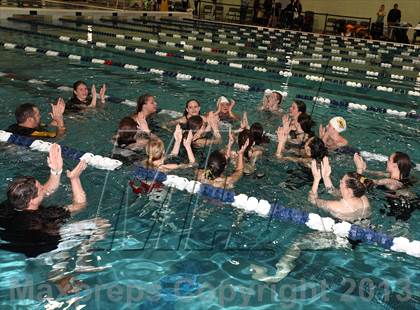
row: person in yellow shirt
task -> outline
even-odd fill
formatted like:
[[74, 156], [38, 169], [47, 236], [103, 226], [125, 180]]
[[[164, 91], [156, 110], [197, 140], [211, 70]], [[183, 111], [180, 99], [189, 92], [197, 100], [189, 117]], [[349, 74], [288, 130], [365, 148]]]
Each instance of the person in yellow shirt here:
[[39, 108], [35, 104], [27, 103], [23, 104], [17, 107], [15, 111], [16, 123], [10, 126], [6, 131], [19, 135], [30, 137], [43, 138], [55, 138], [64, 135], [65, 129], [63, 115], [65, 108], [65, 104], [62, 98], [59, 98], [56, 103], [51, 105], [51, 111], [50, 115], [52, 118], [51, 126], [55, 127], [55, 130], [51, 131], [47, 130], [47, 126], [41, 124], [41, 116]]

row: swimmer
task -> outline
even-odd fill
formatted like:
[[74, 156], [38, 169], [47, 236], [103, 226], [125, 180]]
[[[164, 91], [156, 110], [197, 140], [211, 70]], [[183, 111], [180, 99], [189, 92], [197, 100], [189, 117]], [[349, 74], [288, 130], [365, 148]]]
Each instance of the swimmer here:
[[149, 135], [139, 131], [137, 122], [130, 117], [125, 117], [120, 121], [117, 134], [113, 136], [112, 141], [115, 146], [113, 153], [113, 158], [120, 160], [126, 163], [131, 163], [137, 160], [139, 156], [139, 151], [144, 150], [150, 138]]
[[51, 111], [50, 115], [53, 121], [49, 125], [57, 128], [53, 131], [48, 131], [45, 125], [41, 125], [41, 116], [39, 108], [35, 105], [30, 103], [23, 104], [17, 107], [15, 111], [16, 123], [10, 126], [6, 131], [19, 135], [38, 138], [56, 138], [64, 135], [66, 130], [63, 118], [63, 114], [66, 106], [63, 99], [59, 98], [55, 104], [51, 104]]
[[281, 108], [283, 97], [280, 92], [273, 91], [271, 91], [266, 93], [265, 92], [262, 103], [258, 109], [261, 111], [265, 111], [277, 114], [281, 114], [284, 112]]
[[193, 116], [199, 116], [204, 119], [202, 120], [206, 123], [208, 117], [200, 115], [200, 112], [201, 106], [199, 101], [195, 99], [191, 99], [186, 102], [184, 112], [182, 117], [175, 120], [169, 122], [169, 125], [186, 124], [189, 118]]
[[201, 148], [209, 145], [213, 145], [220, 144], [222, 140], [221, 135], [219, 129], [219, 119], [217, 115], [210, 111], [207, 118], [208, 126], [212, 134], [212, 137], [209, 137], [207, 133], [208, 130], [205, 125], [202, 117], [197, 115], [198, 116], [193, 116], [189, 118], [186, 124], [186, 130], [191, 130], [193, 133], [193, 137], [192, 144], [194, 148]]
[[[321, 163], [321, 169], [318, 168], [317, 162], [313, 159], [311, 166], [312, 172], [314, 179], [312, 189], [309, 193], [308, 198], [311, 203], [327, 211], [335, 217], [341, 220], [353, 222], [359, 220], [369, 218], [371, 214], [370, 204], [366, 195], [367, 190], [373, 185], [373, 182], [360, 174], [355, 172], [345, 174], [341, 180], [339, 190], [335, 189], [331, 180], [331, 167], [329, 163], [328, 157], [324, 157]], [[318, 198], [318, 188], [322, 177], [325, 187], [329, 193], [341, 198], [340, 200], [324, 200]]]
[[157, 109], [157, 104], [153, 95], [145, 94], [138, 98], [137, 105], [137, 110], [131, 117], [136, 121], [138, 125], [138, 129], [149, 136], [152, 132], [149, 125], [149, 121], [150, 117], [156, 113]]
[[210, 155], [205, 169], [198, 169], [198, 180], [202, 183], [210, 184], [216, 187], [225, 188], [233, 188], [235, 183], [242, 177], [244, 169], [244, 153], [250, 143], [247, 141], [238, 152], [236, 167], [234, 172], [229, 176], [223, 176], [227, 163], [226, 157], [224, 153], [218, 150], [213, 151]]
[[277, 132], [278, 143], [276, 152], [276, 156], [278, 159], [287, 160], [298, 162], [304, 164], [309, 167], [311, 166], [311, 160], [314, 159], [318, 162], [321, 162], [324, 157], [328, 155], [328, 151], [324, 143], [320, 138], [316, 137], [311, 137], [305, 141], [304, 147], [299, 149], [299, 156], [284, 156], [284, 152], [287, 140], [289, 136], [290, 130], [289, 122], [285, 121], [283, 124], [283, 127], [278, 127]]
[[[348, 173], [340, 180], [340, 190], [335, 190], [330, 179], [331, 168], [327, 157], [324, 157], [319, 170], [317, 162], [313, 160], [311, 166], [314, 179], [312, 189], [309, 193], [308, 198], [310, 202], [332, 214], [335, 217], [342, 220], [353, 222], [362, 220], [370, 217], [371, 213], [369, 202], [366, 196], [366, 191], [371, 185], [371, 181], [356, 173]], [[333, 248], [346, 248], [350, 249], [351, 244], [348, 239], [326, 232], [313, 232], [307, 234], [295, 241], [280, 260], [276, 264], [276, 271], [274, 275], [268, 275], [266, 267], [251, 264], [252, 278], [261, 281], [269, 283], [277, 283], [286, 277], [294, 268], [302, 250], [317, 250]], [[340, 200], [323, 200], [318, 198], [318, 187], [322, 177], [326, 187], [333, 195], [339, 195]]]
[[294, 100], [289, 110], [289, 114], [292, 119], [293, 120], [297, 121], [297, 119], [299, 116], [300, 115], [306, 113], [306, 105], [303, 101], [299, 100]]
[[409, 183], [409, 177], [412, 165], [410, 158], [407, 154], [400, 152], [395, 152], [388, 157], [386, 168], [386, 173], [382, 172], [372, 171], [367, 170], [367, 166], [362, 157], [358, 153], [354, 154], [354, 162], [357, 169], [357, 172], [361, 174], [366, 173], [373, 174], [373, 175], [385, 177], [380, 179], [374, 179], [373, 181], [375, 185], [385, 186], [388, 189], [393, 190], [397, 190], [402, 189], [405, 185]]
[[[312, 129], [315, 123], [309, 115], [305, 113], [303, 113], [298, 116], [296, 120], [292, 119], [290, 123], [290, 131], [288, 141], [289, 142], [296, 145], [301, 145], [305, 143], [308, 139], [314, 136]], [[285, 114], [282, 119], [283, 123], [289, 122], [289, 117]]]
[[236, 121], [241, 119], [238, 115], [234, 114], [232, 110], [236, 103], [233, 99], [229, 101], [226, 97], [222, 96], [218, 98], [217, 103], [217, 110], [213, 113], [221, 120], [219, 121], [231, 122]]
[[398, 220], [406, 221], [410, 218], [412, 213], [419, 208], [419, 197], [409, 189], [413, 182], [410, 179], [410, 173], [412, 165], [410, 158], [407, 154], [400, 152], [394, 152], [388, 159], [386, 169], [386, 173], [375, 171], [369, 171], [362, 157], [358, 153], [354, 154], [354, 160], [358, 173], [366, 173], [378, 176], [383, 178], [373, 180], [374, 184], [379, 188], [384, 190], [387, 202], [380, 211], [388, 216], [393, 216]]
[[150, 169], [155, 169], [164, 172], [170, 171], [176, 169], [183, 169], [193, 167], [195, 159], [191, 146], [193, 138], [193, 135], [191, 131], [188, 131], [187, 137], [183, 138], [182, 129], [178, 123], [174, 132], [174, 137], [175, 143], [172, 151], [170, 156], [176, 156], [178, 155], [181, 143], [181, 141], [187, 152], [189, 163], [185, 164], [165, 163], [167, 159], [165, 155], [165, 150], [163, 141], [157, 137], [152, 137], [149, 141], [146, 146], [146, 150], [147, 158], [143, 163], [143, 167]]
[[[76, 81], [73, 85], [73, 97], [66, 102], [66, 112], [69, 111], [76, 112], [84, 110], [88, 108], [95, 108], [97, 105], [97, 92], [94, 83], [91, 88], [91, 95], [89, 98], [88, 88], [85, 82], [81, 81]], [[103, 84], [99, 92], [99, 99], [102, 106], [105, 104], [105, 98], [106, 86], [107, 85]]]
[[[244, 174], [249, 175], [255, 172], [255, 166], [258, 159], [262, 156], [263, 152], [259, 147], [255, 146], [255, 142], [252, 134], [249, 129], [245, 129], [239, 133], [237, 142], [240, 150], [247, 142], [248, 145], [244, 152]], [[231, 152], [229, 157], [235, 158], [239, 155], [235, 152]]]
[[347, 128], [345, 119], [341, 117], [335, 117], [330, 120], [328, 125], [324, 128], [321, 124], [319, 128], [319, 134], [320, 138], [324, 141], [329, 150], [334, 150], [348, 145], [348, 141], [343, 137], [340, 134], [346, 130]]
[[76, 167], [71, 171], [67, 171], [67, 176], [70, 180], [73, 196], [73, 201], [71, 205], [60, 207], [45, 207], [42, 205], [44, 198], [53, 194], [59, 187], [63, 164], [60, 145], [54, 143], [50, 149], [48, 159], [48, 165], [50, 169], [50, 175], [48, 180], [44, 185], [33, 177], [29, 176], [15, 179], [8, 187], [7, 194], [7, 200], [0, 204], [0, 233], [1, 239], [9, 242], [5, 243], [0, 243], [0, 249], [22, 253], [29, 257], [34, 257], [42, 253], [51, 251], [56, 248], [60, 240], [60, 226], [67, 221], [70, 215], [79, 211], [86, 207], [86, 196], [81, 183], [80, 178], [81, 173], [86, 169], [87, 165], [84, 161], [80, 161]]

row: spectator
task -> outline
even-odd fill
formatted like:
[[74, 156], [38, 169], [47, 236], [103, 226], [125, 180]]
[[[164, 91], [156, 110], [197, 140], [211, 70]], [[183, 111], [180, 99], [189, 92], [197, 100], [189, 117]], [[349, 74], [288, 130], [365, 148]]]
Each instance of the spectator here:
[[384, 22], [385, 10], [385, 6], [383, 3], [380, 7], [378, 12], [377, 13], [377, 18], [376, 23], [381, 24], [385, 23]]
[[260, 9], [260, 4], [259, 0], [254, 0], [253, 11], [253, 16], [252, 21], [253, 23], [257, 23], [258, 15], [258, 13]]
[[[390, 39], [392, 40], [394, 36], [393, 27], [397, 25], [400, 22], [401, 18], [401, 12], [402, 11], [398, 10], [398, 4], [394, 4], [394, 8], [389, 11], [387, 18], [387, 24], [388, 28], [387, 33], [388, 39]], [[392, 31], [392, 35], [391, 33]]]
[[240, 23], [242, 24], [246, 19], [247, 12], [249, 3], [249, 0], [241, 0], [240, 13]]

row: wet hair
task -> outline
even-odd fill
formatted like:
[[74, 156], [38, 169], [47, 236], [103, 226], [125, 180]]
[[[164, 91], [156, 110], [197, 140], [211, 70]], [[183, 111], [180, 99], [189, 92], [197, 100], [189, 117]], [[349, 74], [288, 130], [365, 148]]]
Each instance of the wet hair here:
[[202, 117], [198, 115], [197, 115], [190, 117], [187, 121], [186, 129], [189, 130], [190, 130], [194, 133], [198, 131], [203, 125], [204, 122], [203, 121]]
[[312, 120], [311, 116], [305, 113], [303, 113], [298, 116], [297, 120], [301, 127], [304, 133], [308, 134], [310, 137], [314, 136], [314, 134], [312, 130], [312, 128], [315, 124], [316, 123]]
[[346, 173], [347, 178], [346, 182], [346, 186], [351, 189], [352, 189], [353, 193], [354, 196], [358, 198], [362, 197], [369, 189], [373, 187], [373, 181], [356, 172], [349, 172], [351, 173]]
[[219, 150], [214, 150], [210, 155], [208, 159], [208, 160], [205, 173], [207, 173], [206, 178], [210, 179], [214, 179], [220, 176], [221, 176], [225, 169], [227, 163], [225, 155], [220, 152]]
[[251, 125], [250, 130], [252, 134], [253, 139], [255, 143], [255, 145], [259, 145], [263, 143], [269, 143], [270, 141], [268, 137], [264, 134], [264, 130], [262, 125], [260, 123], [256, 122]]
[[242, 131], [241, 131], [238, 136], [238, 145], [240, 150], [244, 144], [245, 144], [248, 139], [249, 141], [249, 143], [244, 153], [244, 155], [249, 161], [249, 152], [251, 149], [254, 143], [253, 135], [252, 134], [250, 130], [246, 129]]
[[137, 123], [130, 117], [125, 117], [119, 122], [118, 131], [118, 135], [117, 142], [119, 146], [124, 145], [128, 145], [136, 142], [135, 136], [137, 132]]
[[84, 81], [80, 80], [76, 81], [73, 85], [73, 91], [76, 91], [77, 89], [80, 85], [84, 85], [87, 86], [87, 85]]
[[271, 93], [276, 94], [278, 101], [278, 105], [280, 106], [282, 102], [283, 97], [281, 93], [275, 91]]
[[24, 103], [26, 104], [22, 104], [16, 108], [15, 113], [15, 117], [18, 124], [24, 123], [29, 117], [34, 117], [35, 115], [35, 111], [36, 105], [29, 103]]
[[137, 103], [137, 113], [141, 112], [148, 99], [153, 96], [149, 94], [144, 94], [138, 98]]
[[303, 101], [299, 100], [295, 100], [294, 103], [297, 105], [298, 111], [302, 113], [302, 114], [305, 113], [306, 113], [306, 105]]
[[38, 190], [36, 186], [36, 178], [29, 176], [26, 176], [15, 179], [8, 187], [7, 194], [7, 199], [9, 204], [18, 210], [24, 210], [28, 207], [30, 200], [38, 196]]
[[[201, 106], [200, 102], [197, 100], [195, 99], [191, 99], [187, 101], [185, 105], [184, 114], [183, 112], [184, 117], [188, 118], [187, 117], [188, 114], [187, 110], [189, 103], [194, 101], [197, 102], [198, 106]], [[200, 112], [199, 113], [200, 115]]]
[[405, 180], [409, 178], [410, 173], [412, 166], [412, 164], [410, 158], [406, 153], [400, 152], [395, 152], [394, 155], [393, 159], [393, 163], [397, 163], [398, 168], [400, 172], [400, 180]]
[[148, 162], [150, 163], [156, 160], [158, 160], [162, 158], [164, 154], [164, 146], [163, 141], [159, 138], [155, 137], [157, 138], [151, 138], [148, 143], [146, 147], [146, 153], [148, 157]]
[[311, 158], [316, 160], [316, 161], [320, 163], [324, 157], [328, 155], [328, 150], [323, 141], [323, 140], [317, 137], [313, 137], [311, 141], [310, 141], [308, 145], [310, 149], [311, 153]]

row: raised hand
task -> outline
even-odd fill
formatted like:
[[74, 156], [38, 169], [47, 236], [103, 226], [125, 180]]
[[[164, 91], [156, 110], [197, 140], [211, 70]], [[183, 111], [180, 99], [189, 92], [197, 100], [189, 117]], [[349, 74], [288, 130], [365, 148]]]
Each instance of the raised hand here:
[[233, 107], [235, 106], [236, 102], [235, 100], [231, 99], [230, 102], [229, 108], [229, 112], [232, 113]]
[[228, 138], [228, 146], [232, 146], [234, 143], [235, 139], [231, 129], [231, 127], [229, 127]]
[[331, 174], [331, 168], [328, 157], [326, 156], [325, 156], [322, 161], [321, 164], [321, 173], [323, 178], [329, 178]]
[[105, 103], [105, 93], [107, 89], [106, 87], [106, 83], [105, 85], [104, 83], [100, 89], [99, 93], [99, 97], [101, 101], [101, 103]]
[[137, 114], [136, 120], [137, 124], [138, 124], [137, 129], [148, 134], [150, 133], [150, 129], [149, 128], [145, 117], [143, 113], [141, 113], [141, 112]]
[[91, 97], [96, 99], [97, 95], [96, 87], [94, 83], [91, 87]]
[[359, 153], [355, 153], [354, 156], [354, 162], [358, 173], [361, 174], [366, 170], [367, 166], [365, 162]]
[[191, 144], [193, 139], [193, 135], [191, 130], [189, 130], [188, 133], [187, 137], [183, 139], [183, 144], [185, 148], [187, 148], [191, 147]]
[[86, 169], [87, 165], [87, 163], [83, 160], [81, 160], [76, 167], [72, 170], [71, 171], [69, 170], [66, 171], [66, 174], [69, 179], [75, 179], [80, 178], [81, 173]]
[[247, 116], [247, 112], [244, 112], [243, 115], [240, 126], [241, 129], [247, 129], [249, 128], [249, 124]]
[[175, 128], [174, 134], [173, 135], [176, 142], [180, 142], [182, 139], [182, 130], [180, 124], [177, 124]]
[[47, 159], [48, 164], [49, 168], [55, 172], [56, 173], [60, 173], [58, 172], [62, 171], [63, 166], [63, 162], [60, 145], [56, 144], [52, 144], [50, 148], [49, 155]]
[[238, 154], [243, 155], [245, 151], [249, 145], [249, 139], [247, 139], [243, 146], [241, 148], [238, 152]]
[[313, 159], [311, 163], [311, 168], [312, 174], [314, 178], [315, 181], [320, 181], [321, 179], [321, 170], [318, 168], [317, 161]]
[[60, 97], [55, 104], [51, 104], [51, 110], [50, 115], [52, 119], [52, 120], [56, 121], [59, 126], [62, 122], [63, 120], [63, 114], [65, 110], [65, 103], [63, 99], [63, 98]]

